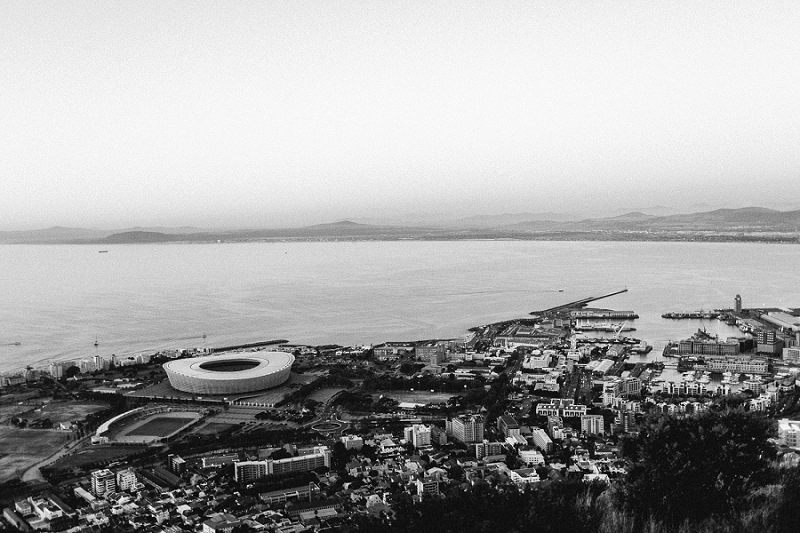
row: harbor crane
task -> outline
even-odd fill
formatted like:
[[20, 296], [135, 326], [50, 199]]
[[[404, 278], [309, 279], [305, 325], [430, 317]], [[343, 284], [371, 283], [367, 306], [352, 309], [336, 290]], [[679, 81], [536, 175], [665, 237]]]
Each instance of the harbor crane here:
[[622, 331], [628, 322], [629, 321], [624, 321], [616, 330], [613, 338], [615, 341], [619, 341], [619, 336]]

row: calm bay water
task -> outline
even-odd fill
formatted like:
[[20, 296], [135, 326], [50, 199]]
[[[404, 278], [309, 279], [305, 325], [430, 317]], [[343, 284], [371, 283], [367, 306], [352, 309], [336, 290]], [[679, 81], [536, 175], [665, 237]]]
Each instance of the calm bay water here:
[[685, 338], [702, 326], [723, 336], [740, 332], [717, 321], [672, 321], [659, 318], [663, 312], [731, 307], [735, 293], [742, 294], [745, 306], [800, 307], [800, 247], [790, 245], [689, 243], [482, 241], [431, 242], [389, 242], [273, 243], [109, 246], [103, 255], [96, 246], [0, 246], [0, 372], [61, 360], [74, 360], [98, 354], [153, 352], [162, 349], [224, 345], [280, 338], [296, 343], [355, 344], [463, 336], [470, 326], [525, 316], [531, 311], [627, 287], [629, 292], [596, 303], [600, 306], [637, 312], [641, 317], [632, 324], [638, 329], [630, 335], [645, 339], [659, 351], [666, 341]]

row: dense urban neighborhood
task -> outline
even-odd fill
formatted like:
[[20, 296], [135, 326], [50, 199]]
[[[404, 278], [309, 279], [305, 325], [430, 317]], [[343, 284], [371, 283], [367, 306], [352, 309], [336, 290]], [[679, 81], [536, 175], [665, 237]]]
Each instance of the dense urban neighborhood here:
[[[693, 337], [672, 343], [656, 354], [646, 340], [622, 335], [635, 329], [636, 312], [587, 307], [604, 295], [541, 311], [524, 318], [475, 327], [465, 338], [388, 342], [367, 346], [295, 346], [282, 339], [243, 346], [187, 349], [119, 357], [99, 355], [2, 376], [0, 402], [3, 527], [11, 530], [180, 532], [428, 531], [516, 531], [535, 523], [540, 531], [639, 531], [648, 523], [653, 531], [670, 531], [688, 519], [708, 529], [708, 519], [728, 527], [727, 519], [773, 531], [793, 531], [799, 522], [790, 495], [800, 491], [800, 409], [796, 379], [800, 371], [800, 309], [750, 309], [737, 294], [732, 307], [694, 315], [665, 313], [664, 320], [719, 320], [739, 329], [742, 334], [722, 339], [701, 327]], [[245, 388], [245, 378], [265, 376], [257, 391]], [[761, 513], [754, 513], [753, 493], [759, 489]], [[782, 486], [782, 491], [764, 492], [767, 486]]]

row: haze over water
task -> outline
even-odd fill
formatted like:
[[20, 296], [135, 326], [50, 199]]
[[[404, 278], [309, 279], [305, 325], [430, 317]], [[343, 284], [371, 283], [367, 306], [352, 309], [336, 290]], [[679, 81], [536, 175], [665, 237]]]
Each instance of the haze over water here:
[[740, 332], [717, 321], [672, 321], [659, 318], [663, 312], [731, 307], [735, 293], [742, 294], [744, 306], [800, 307], [800, 247], [762, 244], [595, 242], [473, 241], [439, 242], [385, 242], [269, 243], [110, 246], [103, 255], [96, 246], [0, 246], [0, 372], [58, 360], [78, 360], [98, 353], [104, 356], [200, 346], [218, 346], [282, 338], [294, 343], [368, 344], [389, 341], [464, 336], [470, 326], [527, 316], [528, 312], [627, 287], [630, 292], [597, 302], [596, 306], [637, 312], [641, 318], [633, 323], [637, 330], [628, 334], [651, 342], [659, 353], [666, 341], [687, 337], [702, 326], [722, 337]]

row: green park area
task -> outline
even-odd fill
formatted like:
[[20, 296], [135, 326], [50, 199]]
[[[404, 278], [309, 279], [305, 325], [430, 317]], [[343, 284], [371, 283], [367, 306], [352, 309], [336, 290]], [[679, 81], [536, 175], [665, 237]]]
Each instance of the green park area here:
[[25, 470], [51, 456], [69, 442], [72, 436], [71, 432], [64, 432], [52, 430], [22, 429], [13, 427], [1, 427], [0, 432], [0, 483], [13, 478], [22, 476]]

